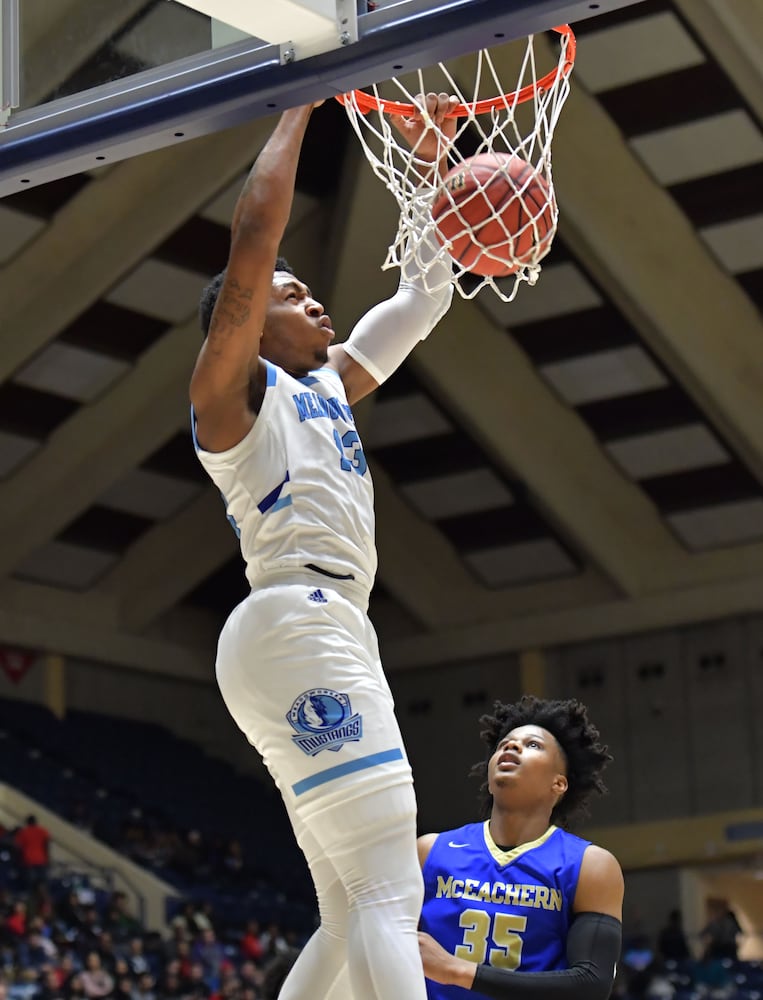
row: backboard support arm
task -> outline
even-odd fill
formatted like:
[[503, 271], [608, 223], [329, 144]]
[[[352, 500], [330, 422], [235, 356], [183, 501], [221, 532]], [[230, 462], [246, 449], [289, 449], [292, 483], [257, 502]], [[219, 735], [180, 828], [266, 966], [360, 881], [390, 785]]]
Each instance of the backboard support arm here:
[[236, 125], [251, 119], [278, 113], [285, 108], [332, 96], [423, 66], [495, 44], [544, 30], [554, 24], [580, 21], [590, 16], [636, 3], [642, 0], [601, 0], [597, 5], [581, 0], [399, 0], [358, 17], [358, 41], [283, 65], [282, 46], [253, 39], [186, 59], [13, 115], [0, 135], [0, 197], [36, 185]]
[[280, 51], [290, 53], [285, 63], [310, 57], [358, 40], [357, 0], [267, 0], [267, 2], [253, 3], [246, 0], [180, 0], [183, 5], [209, 16], [253, 37], [282, 46]]
[[0, 0], [0, 128], [5, 126], [14, 108], [19, 107], [20, 97], [20, 73], [19, 50], [20, 46], [19, 27], [19, 0]]

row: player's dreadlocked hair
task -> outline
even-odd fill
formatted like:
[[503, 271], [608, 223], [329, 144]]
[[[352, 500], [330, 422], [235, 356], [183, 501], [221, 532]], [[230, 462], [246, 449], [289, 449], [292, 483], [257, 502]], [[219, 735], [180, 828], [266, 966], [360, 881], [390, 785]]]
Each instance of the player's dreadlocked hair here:
[[566, 759], [568, 788], [561, 800], [556, 804], [551, 816], [552, 822], [565, 828], [574, 820], [586, 815], [588, 803], [593, 792], [603, 794], [607, 791], [600, 774], [612, 758], [606, 747], [599, 742], [599, 731], [589, 722], [586, 707], [577, 700], [544, 700], [531, 696], [523, 696], [519, 702], [510, 705], [495, 701], [493, 715], [483, 715], [479, 721], [483, 728], [480, 735], [487, 748], [486, 758], [472, 767], [469, 775], [483, 779], [480, 791], [484, 818], [489, 818], [493, 801], [488, 789], [488, 763], [501, 739], [512, 730], [525, 725], [536, 725], [550, 732], [558, 742]]
[[[201, 329], [205, 337], [207, 336], [212, 316], [226, 273], [225, 269], [212, 279], [202, 292], [199, 305], [199, 320]], [[295, 273], [284, 257], [277, 257], [273, 271], [284, 271], [290, 274]]]

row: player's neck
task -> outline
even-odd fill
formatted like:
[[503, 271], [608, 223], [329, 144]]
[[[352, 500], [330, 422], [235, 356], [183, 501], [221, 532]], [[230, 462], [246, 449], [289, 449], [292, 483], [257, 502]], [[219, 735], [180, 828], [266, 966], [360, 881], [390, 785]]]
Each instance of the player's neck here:
[[502, 809], [494, 805], [491, 815], [489, 825], [491, 837], [496, 845], [505, 848], [511, 848], [534, 841], [541, 837], [551, 824], [548, 812], [544, 810], [532, 813]]

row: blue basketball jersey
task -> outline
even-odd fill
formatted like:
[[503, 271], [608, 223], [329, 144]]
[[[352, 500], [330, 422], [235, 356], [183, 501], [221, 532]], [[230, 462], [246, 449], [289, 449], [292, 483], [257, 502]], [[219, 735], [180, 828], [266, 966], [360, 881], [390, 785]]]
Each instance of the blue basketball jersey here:
[[[425, 895], [420, 926], [452, 954], [471, 961], [524, 972], [566, 969], [566, 941], [583, 855], [590, 843], [553, 825], [537, 840], [504, 852], [493, 842], [487, 822], [470, 824], [438, 835], [423, 868]], [[464, 1000], [482, 995], [456, 986], [445, 986], [427, 980], [428, 1000]]]

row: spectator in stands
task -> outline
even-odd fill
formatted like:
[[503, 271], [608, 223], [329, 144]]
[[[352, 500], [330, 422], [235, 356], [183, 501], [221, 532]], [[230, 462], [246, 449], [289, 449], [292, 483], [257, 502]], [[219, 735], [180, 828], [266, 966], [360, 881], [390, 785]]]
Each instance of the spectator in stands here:
[[665, 926], [659, 932], [657, 942], [657, 951], [660, 958], [666, 961], [683, 962], [692, 957], [690, 952], [682, 923], [682, 915], [680, 909], [674, 909], [669, 912]]
[[624, 914], [624, 929], [621, 953], [618, 969], [622, 981], [625, 985], [625, 995], [631, 1000], [640, 1000], [645, 997], [655, 968], [656, 952], [646, 931], [644, 918], [640, 913], [631, 911]]
[[262, 1000], [276, 1000], [279, 994], [284, 981], [299, 954], [297, 949], [287, 949], [271, 959], [265, 967], [262, 988]]
[[107, 970], [103, 968], [100, 957], [97, 951], [91, 951], [87, 956], [84, 969], [80, 975], [85, 995], [90, 1000], [98, 1000], [109, 995], [114, 988], [114, 979]]
[[32, 1000], [35, 996], [38, 990], [37, 979], [37, 970], [29, 968], [24, 968], [18, 973], [14, 982], [12, 982], [8, 991], [8, 1000]]
[[132, 1000], [156, 1000], [155, 983], [153, 977], [150, 973], [146, 972], [138, 976], [137, 982], [132, 993]]
[[57, 918], [68, 927], [77, 929], [85, 925], [86, 916], [86, 908], [81, 904], [78, 894], [76, 890], [71, 890], [66, 897], [57, 904], [55, 911]]
[[704, 947], [703, 957], [706, 961], [727, 959], [736, 960], [738, 955], [738, 946], [737, 939], [741, 932], [741, 928], [734, 913], [729, 907], [727, 901], [723, 899], [709, 898], [706, 902], [708, 921], [702, 930], [701, 935]]
[[116, 978], [116, 985], [113, 992], [110, 996], [110, 1000], [133, 1000], [133, 991], [134, 985], [132, 979], [129, 975], [121, 975], [117, 974]]
[[38, 994], [36, 1000], [65, 1000], [65, 992], [62, 988], [62, 984], [55, 968], [49, 968], [43, 974]]
[[178, 944], [178, 955], [177, 959], [179, 974], [182, 980], [186, 981], [190, 978], [193, 962], [191, 956], [191, 941], [185, 941]]
[[283, 935], [288, 949], [294, 949], [301, 950], [303, 941], [297, 931], [292, 928], [288, 928], [284, 930]]
[[212, 990], [205, 980], [203, 967], [201, 963], [193, 962], [191, 966], [187, 982], [184, 985], [183, 996], [189, 998], [189, 1000], [207, 1000], [212, 994]]
[[136, 858], [143, 855], [145, 851], [148, 837], [146, 825], [141, 808], [133, 808], [125, 820], [121, 831], [121, 850], [130, 857]]
[[242, 987], [240, 979], [235, 967], [230, 962], [226, 962], [222, 965], [220, 983], [217, 991], [217, 996], [222, 1000], [239, 1000], [239, 995]]
[[126, 958], [131, 974], [137, 977], [152, 972], [150, 964], [144, 950], [143, 938], [135, 936], [129, 941], [129, 949]]
[[129, 901], [125, 892], [117, 891], [112, 894], [104, 920], [104, 926], [113, 936], [115, 942], [124, 942], [140, 934], [141, 928], [140, 922], [129, 912]]
[[289, 949], [289, 945], [282, 933], [279, 925], [275, 922], [271, 922], [267, 927], [261, 938], [261, 941], [265, 955], [267, 959], [275, 957], [276, 955], [286, 953]]
[[[33, 887], [28, 898], [28, 906], [30, 919], [34, 921], [42, 921], [42, 925], [48, 926], [53, 918], [55, 910], [55, 906], [47, 883], [41, 883]], [[42, 933], [48, 933], [43, 928]]]
[[7, 935], [11, 935], [11, 940], [21, 940], [27, 932], [27, 903], [22, 900], [18, 900], [13, 903], [12, 910], [5, 920], [4, 925]]
[[244, 961], [239, 968], [239, 977], [242, 989], [252, 989], [256, 992], [258, 992], [263, 980], [263, 972], [253, 961]]
[[264, 955], [264, 949], [261, 939], [261, 930], [259, 922], [255, 920], [250, 920], [246, 926], [245, 932], [240, 942], [240, 951], [242, 958], [258, 963], [262, 962]]
[[77, 930], [77, 943], [80, 951], [89, 951], [93, 950], [97, 951], [101, 942], [102, 928], [99, 914], [96, 907], [90, 905], [85, 908], [83, 916], [83, 922]]
[[243, 873], [245, 866], [243, 848], [239, 840], [233, 839], [227, 845], [222, 858], [222, 865], [223, 873], [227, 879], [235, 884]]
[[49, 864], [50, 835], [47, 829], [38, 823], [34, 814], [27, 817], [25, 825], [18, 830], [14, 838], [16, 846], [19, 852], [19, 861], [28, 886], [33, 886], [46, 881]]
[[200, 930], [214, 929], [213, 907], [211, 902], [204, 899], [196, 909], [195, 918], [197, 926]]
[[179, 957], [179, 951], [182, 945], [187, 945], [191, 938], [191, 933], [183, 923], [174, 923], [174, 921], [170, 923], [170, 938], [164, 942], [162, 950], [165, 962], [171, 962]]
[[50, 940], [46, 938], [37, 930], [31, 930], [20, 942], [18, 948], [19, 963], [25, 967], [34, 969], [39, 973], [43, 968], [57, 958], [57, 950], [55, 944]]
[[28, 918], [28, 933], [34, 933], [38, 934], [49, 942], [53, 942], [54, 930], [51, 920], [47, 920], [42, 916], [38, 914]]
[[222, 966], [225, 959], [224, 948], [216, 938], [215, 931], [210, 928], [203, 931], [191, 947], [192, 962], [201, 964], [204, 971], [204, 980], [214, 992], [219, 986]]
[[197, 877], [200, 872], [208, 872], [208, 861], [202, 835], [198, 829], [189, 830], [176, 846], [171, 861], [172, 867], [186, 878]]
[[97, 950], [100, 958], [102, 967], [113, 976], [115, 972], [118, 960], [120, 956], [115, 947], [112, 936], [108, 931], [102, 930], [98, 936], [97, 941]]
[[75, 973], [68, 981], [65, 986], [67, 1000], [86, 1000], [86, 996], [84, 984], [82, 977], [82, 973]]
[[119, 955], [116, 959], [113, 969], [109, 970], [118, 988], [120, 980], [125, 979], [129, 979], [132, 985], [133, 976], [127, 961], [125, 957]]
[[160, 996], [166, 1000], [173, 1000], [185, 994], [179, 973], [179, 963], [173, 961], [167, 964], [162, 977], [159, 983], [158, 991]]
[[62, 954], [56, 968], [60, 988], [66, 992], [71, 979], [81, 970], [81, 964], [77, 957], [71, 950]]
[[195, 903], [191, 901], [188, 901], [183, 904], [181, 911], [172, 918], [170, 925], [174, 933], [176, 928], [182, 931], [187, 939], [195, 937], [198, 932], [207, 926], [211, 926], [205, 920], [203, 915], [197, 911]]

